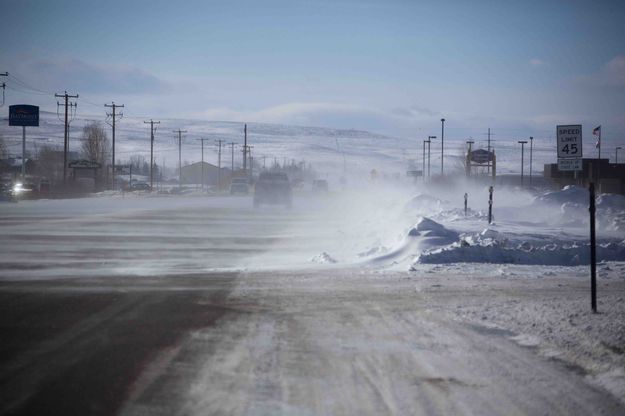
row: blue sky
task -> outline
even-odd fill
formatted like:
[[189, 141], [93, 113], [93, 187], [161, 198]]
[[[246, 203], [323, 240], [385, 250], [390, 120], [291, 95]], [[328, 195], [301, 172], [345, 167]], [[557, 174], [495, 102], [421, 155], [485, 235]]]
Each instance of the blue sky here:
[[[583, 123], [586, 130], [602, 123], [607, 136], [625, 138], [625, 3], [617, 1], [374, 1], [370, 0], [302, 1], [50, 1], [0, 0], [3, 22], [1, 27], [0, 72], [7, 71], [29, 86], [47, 92], [78, 92], [81, 111], [97, 114], [99, 105], [112, 100], [126, 105], [128, 115], [151, 117], [183, 117], [223, 120], [254, 121], [364, 129], [406, 137], [427, 135], [438, 130], [441, 116], [447, 118], [448, 136], [460, 138], [480, 134], [490, 126], [506, 136], [553, 135], [556, 123]], [[26, 102], [55, 109], [56, 99], [25, 88], [9, 77], [8, 103]]]

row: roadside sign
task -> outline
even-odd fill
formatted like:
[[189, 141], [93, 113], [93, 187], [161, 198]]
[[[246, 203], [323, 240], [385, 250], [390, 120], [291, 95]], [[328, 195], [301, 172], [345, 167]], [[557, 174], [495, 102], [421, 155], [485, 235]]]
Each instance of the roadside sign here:
[[470, 160], [475, 163], [482, 164], [492, 162], [493, 158], [494, 159], [492, 150], [490, 153], [488, 150], [482, 149], [478, 149], [473, 151], [470, 153]]
[[558, 170], [563, 171], [582, 171], [582, 159], [580, 158], [568, 158], [566, 159], [558, 159]]
[[557, 125], [557, 158], [582, 158], [582, 125]]
[[39, 126], [39, 107], [31, 105], [10, 105], [9, 108], [9, 126], [31, 126], [35, 127]]

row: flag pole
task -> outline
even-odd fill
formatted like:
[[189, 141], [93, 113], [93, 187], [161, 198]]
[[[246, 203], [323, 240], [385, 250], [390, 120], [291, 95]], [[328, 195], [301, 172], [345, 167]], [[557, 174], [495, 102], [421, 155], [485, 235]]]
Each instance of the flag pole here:
[[599, 159], [601, 159], [601, 126], [599, 126]]

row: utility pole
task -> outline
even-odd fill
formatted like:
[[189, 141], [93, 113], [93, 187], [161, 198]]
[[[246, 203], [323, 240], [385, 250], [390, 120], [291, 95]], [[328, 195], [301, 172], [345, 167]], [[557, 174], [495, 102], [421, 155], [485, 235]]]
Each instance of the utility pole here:
[[529, 182], [531, 188], [532, 186], [532, 171], [533, 151], [533, 138], [534, 137], [530, 136], [530, 158], [529, 177]]
[[489, 127], [488, 130], [488, 143], [487, 147], [489, 155], [489, 161], [487, 164], [487, 174], [491, 173], [490, 172], [490, 168], [491, 162], [490, 158], [491, 142], [491, 131]]
[[244, 136], [243, 155], [243, 167], [244, 173], [247, 177], [247, 129], [247, 124], [245, 124], [244, 127]]
[[154, 128], [154, 124], [160, 124], [160, 121], [156, 121], [156, 122], [151, 119], [150, 121], [144, 121], [144, 124], [150, 124], [150, 133], [151, 131], [150, 138], [151, 138], [150, 143], [150, 189], [152, 192], [153, 186], [153, 171], [154, 161], [153, 154], [154, 134], [155, 130]]
[[444, 126], [445, 120], [443, 117], [441, 120], [441, 175], [445, 174], [444, 173]]
[[205, 184], [204, 164], [204, 141], [209, 140], [204, 138], [200, 138], [201, 144], [201, 189], [204, 190]]
[[76, 109], [77, 105], [76, 103], [70, 103], [68, 98], [77, 98], [80, 96], [78, 94], [74, 95], [69, 95], [66, 90], [63, 94], [55, 94], [55, 98], [64, 98], [64, 103], [62, 104], [57, 101], [57, 110], [59, 106], [64, 106], [64, 147], [63, 170], [63, 181], [66, 185], [67, 175], [67, 156], [69, 148], [69, 120], [68, 120], [70, 108]]
[[178, 133], [178, 137], [179, 157], [179, 185], [180, 189], [182, 185], [182, 179], [181, 181], [182, 175], [181, 155], [181, 137], [182, 133], [187, 133], [187, 131], [183, 131], [179, 129], [172, 132], [177, 133]]
[[247, 146], [248, 150], [249, 163], [250, 171], [250, 178], [253, 178], [253, 164], [252, 149], [255, 147], [253, 146], [249, 145]]
[[231, 174], [234, 175], [235, 168], [234, 165], [234, 150], [236, 143], [234, 142], [229, 142], [231, 143], [227, 143], [231, 146]]
[[221, 190], [222, 188], [222, 182], [221, 161], [221, 153], [222, 143], [225, 141], [221, 139], [217, 140], [214, 141], [218, 144], [218, 189]]
[[[0, 103], [0, 107], [4, 106], [5, 102], [5, 93], [6, 83], [3, 82], [0, 86], [2, 89], [2, 102]], [[0, 73], [0, 76], [8, 77], [9, 73], [7, 72], [3, 72], [5, 73]]]
[[527, 141], [518, 141], [519, 144], [521, 144], [521, 187], [525, 186], [524, 185], [524, 145], [527, 144]]
[[423, 144], [422, 161], [422, 176], [425, 183], [425, 147], [427, 140], [423, 140]]
[[119, 115], [120, 119], [123, 117], [123, 113], [116, 113], [116, 108], [123, 108], [125, 105], [116, 105], [113, 101], [111, 105], [105, 104], [104, 106], [112, 109], [112, 113], [107, 113], [107, 117], [111, 117], [112, 121], [111, 123], [112, 129], [112, 182], [111, 182], [113, 191], [115, 188], [115, 143], [116, 119]]

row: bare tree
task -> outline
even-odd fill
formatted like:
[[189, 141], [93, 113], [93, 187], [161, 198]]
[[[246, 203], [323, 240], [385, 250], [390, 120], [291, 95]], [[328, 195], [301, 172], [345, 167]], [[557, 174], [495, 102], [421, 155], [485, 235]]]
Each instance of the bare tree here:
[[94, 122], [84, 126], [83, 130], [82, 151], [83, 157], [88, 160], [100, 163], [104, 167], [106, 164], [109, 145], [108, 138], [104, 129], [99, 123]]

